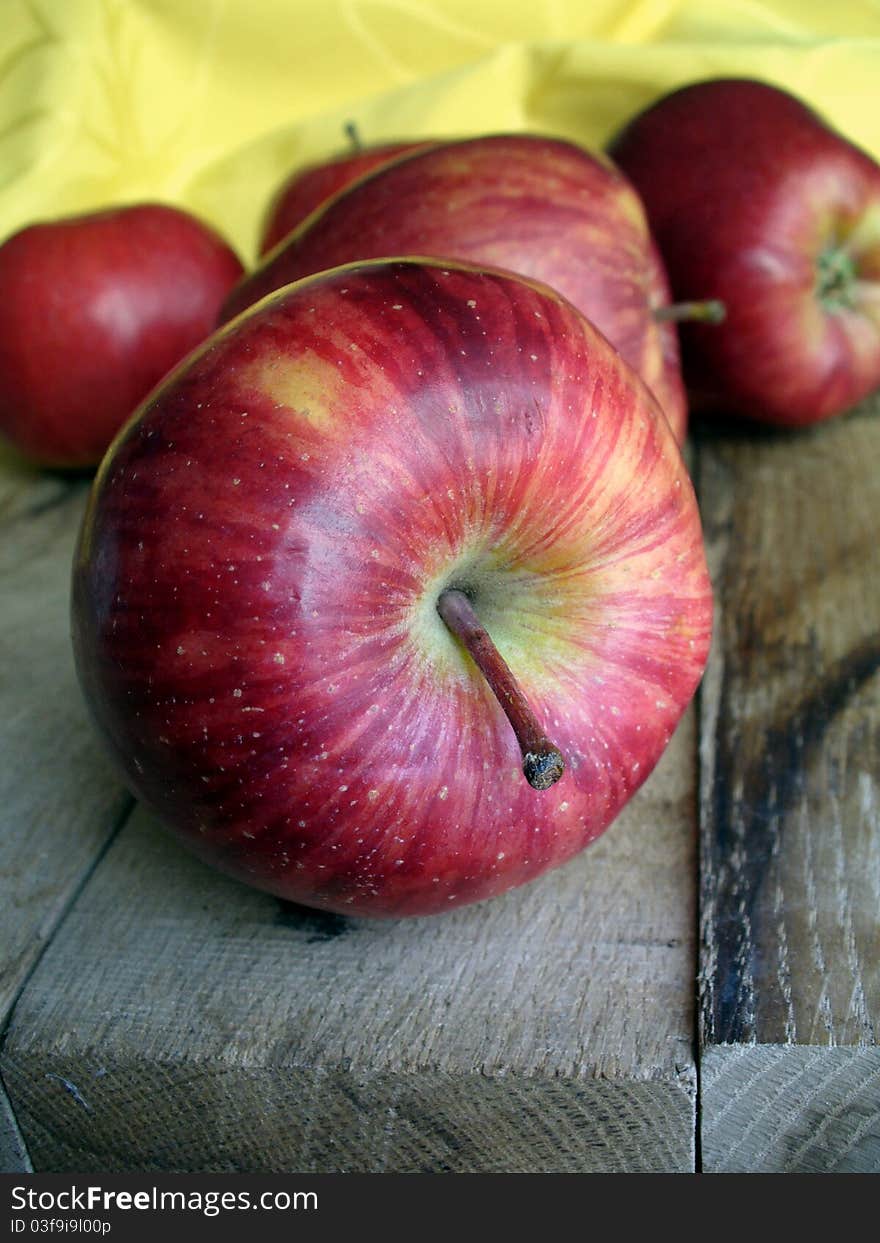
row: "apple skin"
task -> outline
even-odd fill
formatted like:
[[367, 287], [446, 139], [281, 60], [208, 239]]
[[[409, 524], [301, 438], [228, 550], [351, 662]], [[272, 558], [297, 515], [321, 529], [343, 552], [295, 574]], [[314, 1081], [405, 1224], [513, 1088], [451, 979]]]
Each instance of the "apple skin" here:
[[[402, 260], [350, 265], [283, 289], [216, 335], [159, 388], [116, 441], [95, 479], [74, 563], [72, 617], [77, 673], [95, 720], [130, 787], [202, 857], [231, 875], [297, 903], [363, 916], [424, 915], [499, 894], [570, 858], [600, 834], [652, 770], [702, 675], [710, 636], [711, 594], [695, 497], [678, 446], [655, 401], [601, 334], [553, 291], [510, 275], [461, 265]], [[465, 588], [538, 715], [565, 756], [567, 770], [549, 792], [527, 785], [511, 729], [475, 666], [438, 617], [437, 597], [449, 585]]]
[[686, 434], [687, 410], [674, 325], [654, 322], [650, 312], [670, 300], [667, 280], [637, 195], [623, 175], [606, 160], [567, 142], [543, 136], [519, 134], [447, 142], [401, 157], [363, 178], [320, 208], [231, 292], [221, 316], [226, 320], [272, 290], [318, 271], [357, 260], [406, 255], [445, 257], [508, 269], [547, 284], [559, 291], [599, 327], [654, 392], [681, 442]]
[[46, 466], [81, 468], [95, 466], [120, 427], [157, 382], [212, 330], [222, 300], [244, 270], [230, 247], [208, 226], [184, 210], [160, 204], [138, 204], [31, 225], [13, 235], [0, 248], [0, 432], [29, 459]]
[[278, 190], [270, 206], [263, 228], [259, 245], [259, 254], [263, 256], [273, 249], [296, 227], [325, 201], [364, 175], [388, 163], [397, 156], [427, 145], [424, 141], [416, 142], [411, 140], [362, 147], [294, 171]]
[[[631, 121], [610, 146], [610, 152], [639, 189], [677, 299], [719, 298], [726, 306], [726, 319], [720, 326], [682, 325], [686, 381], [699, 401], [782, 427], [802, 427], [844, 412], [880, 385], [880, 167], [792, 95], [766, 83], [748, 79], [715, 79], [690, 85], [666, 96]], [[837, 262], [854, 269], [847, 291], [819, 296], [822, 267]]]

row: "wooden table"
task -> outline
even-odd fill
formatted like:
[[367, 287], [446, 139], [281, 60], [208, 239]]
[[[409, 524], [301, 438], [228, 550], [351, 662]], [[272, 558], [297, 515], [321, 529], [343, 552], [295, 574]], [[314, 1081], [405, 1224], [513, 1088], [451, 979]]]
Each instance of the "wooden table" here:
[[0, 756], [0, 911], [3, 1098], [0, 1102], [2, 1169], [55, 1171], [879, 1171], [880, 1167], [880, 549], [880, 406], [796, 436], [725, 427], [697, 434], [692, 455], [717, 597], [716, 639], [703, 687], [656, 772], [604, 838], [567, 867], [503, 898], [442, 917], [380, 924], [305, 913], [218, 876], [188, 856], [124, 791], [100, 753], [76, 686], [68, 641], [68, 569], [87, 484], [38, 474], [7, 458], [0, 461]]

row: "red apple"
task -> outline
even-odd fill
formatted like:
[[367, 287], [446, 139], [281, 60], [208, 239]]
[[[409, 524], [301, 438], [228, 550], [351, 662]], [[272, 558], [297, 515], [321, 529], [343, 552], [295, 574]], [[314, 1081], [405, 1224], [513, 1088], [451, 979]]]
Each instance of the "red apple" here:
[[719, 298], [726, 307], [726, 321], [718, 327], [684, 326], [685, 372], [695, 395], [749, 417], [784, 426], [803, 426], [845, 411], [880, 385], [880, 167], [790, 94], [757, 80], [720, 79], [697, 83], [665, 96], [631, 122], [609, 148], [641, 193], [677, 299]]
[[687, 414], [674, 325], [656, 322], [652, 312], [669, 302], [669, 290], [638, 197], [623, 176], [608, 162], [566, 142], [536, 135], [513, 135], [443, 143], [396, 160], [364, 178], [327, 203], [230, 294], [223, 313], [226, 319], [281, 285], [326, 268], [356, 260], [403, 255], [447, 257], [509, 269], [547, 283], [563, 294], [600, 328], [653, 391], [681, 441], [685, 435]]
[[325, 161], [309, 165], [294, 171], [282, 185], [271, 203], [263, 229], [259, 246], [260, 256], [267, 254], [323, 202], [364, 175], [388, 163], [396, 156], [426, 145], [422, 142], [407, 141], [355, 148]]
[[360, 916], [423, 915], [498, 894], [568, 859], [600, 834], [654, 767], [701, 675], [709, 641], [711, 602], [696, 501], [674, 435], [640, 381], [601, 335], [563, 299], [542, 285], [464, 265], [401, 260], [348, 266], [286, 288], [212, 338], [150, 398], [104, 460], [93, 488], [74, 567], [73, 614], [76, 667], [95, 718], [129, 784], [199, 855], [245, 881], [296, 902]]
[[213, 329], [222, 300], [244, 271], [235, 254], [212, 229], [185, 211], [160, 204], [142, 204], [31, 225], [9, 238], [0, 248], [0, 431], [27, 457], [49, 466], [86, 467], [95, 465], [124, 421], [159, 380]]

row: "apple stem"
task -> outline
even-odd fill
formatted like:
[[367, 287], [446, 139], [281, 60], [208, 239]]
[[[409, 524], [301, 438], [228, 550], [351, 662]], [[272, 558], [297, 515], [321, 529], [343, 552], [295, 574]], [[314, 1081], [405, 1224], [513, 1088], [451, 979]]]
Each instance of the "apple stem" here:
[[524, 776], [535, 790], [547, 790], [564, 774], [564, 760], [559, 750], [546, 736], [521, 690], [513, 673], [495, 646], [493, 641], [475, 612], [468, 596], [461, 589], [449, 588], [440, 593], [437, 605], [438, 612], [448, 628], [460, 641], [484, 676], [512, 727], [522, 754]]
[[722, 323], [726, 316], [726, 308], [722, 301], [715, 299], [680, 302], [654, 308], [652, 314], [655, 321], [660, 322], [701, 322], [715, 324]]
[[358, 154], [363, 151], [363, 145], [357, 125], [354, 121], [347, 121], [344, 126], [344, 130], [346, 135], [350, 141], [353, 153]]

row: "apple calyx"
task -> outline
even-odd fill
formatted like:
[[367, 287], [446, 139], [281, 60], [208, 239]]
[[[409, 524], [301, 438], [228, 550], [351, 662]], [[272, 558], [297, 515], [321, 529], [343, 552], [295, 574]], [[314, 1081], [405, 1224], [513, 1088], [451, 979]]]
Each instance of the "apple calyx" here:
[[457, 588], [448, 588], [441, 592], [437, 604], [438, 613], [450, 631], [463, 645], [479, 668], [509, 721], [521, 750], [524, 774], [530, 786], [539, 791], [549, 789], [563, 774], [565, 764], [561, 752], [547, 737], [539, 724], [514, 675], [480, 621], [466, 592]]
[[837, 247], [830, 247], [818, 255], [816, 267], [816, 295], [826, 311], [836, 311], [854, 306], [855, 285], [858, 275], [856, 265], [851, 255], [844, 249]]
[[654, 308], [651, 315], [656, 322], [699, 322], [717, 324], [722, 323], [726, 316], [726, 308], [724, 303], [716, 298], [697, 301], [684, 301]]

